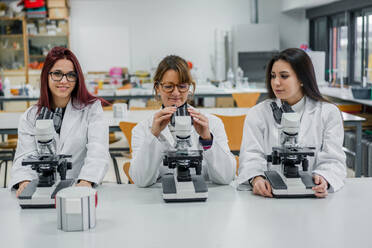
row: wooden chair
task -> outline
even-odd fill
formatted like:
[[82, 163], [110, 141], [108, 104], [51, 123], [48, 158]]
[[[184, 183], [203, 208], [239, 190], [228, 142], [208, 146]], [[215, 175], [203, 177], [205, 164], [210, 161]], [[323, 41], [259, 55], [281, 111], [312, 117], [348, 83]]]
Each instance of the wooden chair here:
[[134, 184], [134, 183], [129, 174], [130, 162], [125, 162], [123, 166], [124, 173], [126, 174], [127, 178], [128, 178], [129, 184]]
[[243, 128], [246, 115], [233, 116], [229, 116], [219, 115], [216, 114], [214, 115], [221, 119], [224, 125], [224, 126], [228, 140], [228, 144], [230, 149], [233, 153], [240, 150], [241, 142], [242, 142]]
[[233, 93], [232, 95], [238, 107], [243, 108], [249, 108], [255, 106], [260, 96], [260, 94], [259, 92], [255, 92], [253, 93]]
[[3, 142], [0, 142], [0, 149], [11, 149], [15, 150], [16, 149], [18, 136], [17, 134], [8, 134], [7, 140]]
[[237, 162], [237, 166], [236, 175], [238, 175], [239, 163], [239, 157], [238, 155], [240, 151], [240, 148], [242, 140], [244, 123], [246, 115], [232, 116], [226, 116], [214, 114], [216, 116], [222, 120], [228, 140], [228, 144], [231, 151], [235, 156], [235, 158]]
[[[120, 121], [119, 126], [127, 140], [129, 145], [130, 154], [132, 154], [131, 137], [132, 139], [132, 130], [137, 124], [138, 123], [128, 122], [121, 122]], [[125, 164], [124, 162], [123, 168], [124, 172], [126, 175], [130, 184], [133, 184], [133, 180], [131, 178], [129, 174], [130, 162], [126, 162]]]
[[116, 136], [115, 133], [116, 132], [109, 132], [109, 143], [110, 145], [116, 142], [121, 140], [121, 138]]
[[119, 125], [120, 128], [127, 140], [128, 141], [130, 153], [132, 153], [131, 141], [132, 135], [132, 130], [137, 124], [138, 123], [128, 122], [120, 122]]
[[236, 163], [236, 176], [238, 176], [239, 164], [239, 156], [235, 155]]
[[17, 146], [17, 143], [18, 135], [14, 134], [13, 135], [9, 134], [6, 141], [0, 142], [0, 167], [1, 169], [3, 163], [5, 165], [4, 180], [4, 188], [6, 187], [7, 181], [8, 162], [13, 160], [14, 158], [15, 151]]

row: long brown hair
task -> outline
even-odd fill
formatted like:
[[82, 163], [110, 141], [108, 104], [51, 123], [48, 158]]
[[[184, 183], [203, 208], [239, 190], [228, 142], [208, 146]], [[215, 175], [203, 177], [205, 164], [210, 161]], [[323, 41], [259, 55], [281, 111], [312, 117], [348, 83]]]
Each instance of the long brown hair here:
[[288, 62], [291, 66], [300, 82], [303, 84], [303, 94], [316, 101], [328, 102], [321, 94], [318, 87], [316, 80], [314, 69], [312, 62], [310, 58], [303, 50], [296, 48], [289, 48], [284, 50], [278, 54], [273, 56], [273, 58], [269, 61], [266, 72], [266, 86], [268, 93], [269, 98], [276, 98], [276, 97], [271, 86], [271, 74], [273, 65], [276, 61], [281, 60]]
[[194, 94], [196, 85], [192, 78], [187, 62], [182, 58], [176, 55], [169, 55], [164, 58], [159, 64], [153, 79], [154, 80], [154, 84], [153, 88], [157, 96], [157, 90], [162, 80], [165, 73], [169, 70], [173, 70], [177, 72], [179, 76], [179, 81], [182, 83], [187, 83], [193, 86], [193, 92]]

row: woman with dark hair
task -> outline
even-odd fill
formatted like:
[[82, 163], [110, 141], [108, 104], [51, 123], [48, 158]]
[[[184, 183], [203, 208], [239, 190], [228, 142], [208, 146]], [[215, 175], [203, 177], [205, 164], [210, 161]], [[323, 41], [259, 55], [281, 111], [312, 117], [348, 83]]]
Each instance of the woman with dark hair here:
[[35, 140], [35, 124], [37, 119], [50, 119], [50, 116], [54, 116], [53, 120], [55, 129], [56, 153], [71, 155], [72, 169], [67, 171], [67, 178], [72, 178], [77, 179], [77, 186], [91, 186], [99, 184], [102, 180], [107, 170], [109, 162], [108, 143], [108, 125], [104, 118], [101, 104], [101, 100], [89, 93], [85, 85], [84, 78], [80, 65], [76, 57], [69, 49], [61, 47], [55, 47], [48, 53], [41, 73], [40, 88], [40, 97], [38, 103], [26, 110], [20, 120], [18, 131], [18, 143], [11, 174], [10, 188], [17, 189], [17, 196], [21, 193], [31, 180], [37, 179], [37, 173], [28, 166], [22, 166], [21, 163], [26, 156], [37, 153], [37, 146]]
[[319, 92], [312, 63], [308, 55], [300, 49], [291, 48], [283, 51], [272, 58], [268, 64], [266, 75], [266, 86], [268, 91], [269, 99], [262, 102], [249, 110], [245, 122], [239, 161], [239, 175], [237, 180], [238, 184], [246, 184], [252, 186], [254, 194], [272, 197], [272, 188], [264, 176], [264, 171], [268, 169], [265, 155], [272, 153], [272, 147], [279, 145], [279, 133], [280, 123], [276, 120], [270, 105], [274, 102], [280, 107], [284, 104], [289, 104], [291, 109], [300, 115], [300, 127], [298, 137], [298, 143], [302, 146], [316, 146], [315, 157], [308, 157], [309, 163], [309, 171], [312, 171], [313, 179], [316, 186], [312, 188], [317, 197], [326, 197], [329, 192], [335, 192], [343, 186], [343, 181], [346, 175], [346, 158], [342, 148], [344, 133], [342, 115], [336, 106], [326, 101]]
[[147, 187], [157, 182], [164, 174], [172, 172], [169, 168], [164, 166], [162, 162], [164, 151], [175, 144], [175, 134], [170, 124], [172, 114], [176, 112], [177, 107], [185, 107], [193, 120], [193, 125], [191, 133], [191, 137], [192, 149], [203, 149], [203, 165], [202, 173], [206, 180], [210, 180], [219, 184], [228, 184], [234, 179], [236, 168], [236, 161], [229, 149], [226, 135], [222, 121], [215, 116], [202, 114], [197, 110], [187, 104], [188, 96], [193, 94], [195, 87], [195, 82], [193, 81], [186, 61], [178, 56], [171, 55], [164, 58], [159, 64], [154, 77], [154, 88], [156, 96], [160, 98], [163, 107], [157, 112], [146, 120], [139, 123], [132, 131], [132, 147], [133, 151], [131, 164], [129, 172], [131, 177], [135, 184], [141, 187]]

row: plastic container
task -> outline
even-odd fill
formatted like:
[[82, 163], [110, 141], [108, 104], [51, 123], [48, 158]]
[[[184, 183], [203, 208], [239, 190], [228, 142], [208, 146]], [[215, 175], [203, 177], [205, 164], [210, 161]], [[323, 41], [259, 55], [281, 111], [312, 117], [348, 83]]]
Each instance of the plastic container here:
[[57, 216], [57, 228], [64, 231], [68, 232], [73, 231], [83, 231], [95, 228], [96, 222], [96, 209], [98, 201], [97, 198], [97, 191], [89, 187], [69, 187], [59, 191], [56, 196], [55, 200], [56, 204]]
[[9, 85], [11, 85], [10, 80], [6, 77], [4, 80], [3, 87], [4, 95], [7, 97], [11, 96], [11, 94], [10, 90], [11, 86]]
[[353, 87], [351, 88], [353, 96], [356, 99], [371, 99], [371, 89], [370, 87], [366, 88], [360, 87]]
[[228, 81], [232, 84], [234, 84], [234, 80], [235, 82], [234, 78], [234, 74], [231, 68], [229, 68], [227, 74], [227, 81]]

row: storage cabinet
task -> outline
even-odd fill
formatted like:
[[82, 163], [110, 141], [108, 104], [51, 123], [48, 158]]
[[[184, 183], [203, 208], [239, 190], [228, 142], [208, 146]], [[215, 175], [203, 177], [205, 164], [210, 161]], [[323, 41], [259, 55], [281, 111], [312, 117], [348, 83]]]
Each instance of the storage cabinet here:
[[27, 21], [27, 33], [29, 56], [29, 69], [34, 69], [38, 70], [42, 68], [43, 62], [47, 54], [52, 48], [56, 46], [69, 47], [69, 36], [68, 19], [32, 19]]
[[69, 47], [69, 22], [68, 18], [56, 19], [45, 18], [35, 19], [26, 19], [25, 17], [11, 18], [0, 17], [0, 66], [4, 71], [5, 74], [10, 73], [11, 75], [24, 76], [24, 81], [19, 83], [29, 83], [29, 73], [31, 69], [33, 74], [37, 74], [42, 67], [47, 54], [53, 47], [58, 46]]
[[0, 18], [0, 66], [5, 70], [20, 70], [25, 69], [26, 61], [26, 51], [27, 43], [25, 47], [25, 25], [24, 18]]

